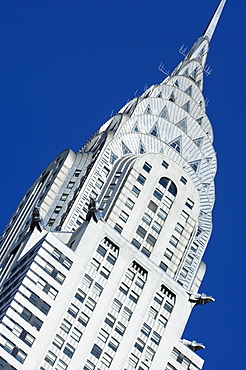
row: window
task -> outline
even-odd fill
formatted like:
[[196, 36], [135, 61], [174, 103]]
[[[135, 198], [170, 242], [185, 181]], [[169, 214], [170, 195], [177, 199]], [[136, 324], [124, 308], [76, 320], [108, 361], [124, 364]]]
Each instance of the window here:
[[47, 362], [52, 366], [53, 366], [55, 362], [57, 357], [53, 352], [49, 351], [48, 352], [45, 358], [46, 363]]
[[95, 186], [99, 188], [100, 189], [101, 189], [104, 183], [101, 179], [98, 178], [95, 184]]
[[81, 302], [83, 302], [86, 296], [86, 294], [80, 289], [79, 288], [76, 294], [75, 293], [75, 298], [79, 300]]
[[94, 270], [98, 271], [98, 270], [100, 266], [100, 264], [94, 257], [90, 263], [90, 265]]
[[194, 205], [194, 202], [188, 198], [185, 204], [188, 208], [192, 209]]
[[111, 307], [117, 311], [115, 312], [119, 312], [122, 306], [122, 304], [118, 299], [114, 299], [114, 301], [112, 303]]
[[34, 316], [33, 315], [31, 325], [35, 327], [38, 331], [40, 330], [43, 323], [38, 317]]
[[65, 347], [63, 352], [70, 358], [72, 358], [73, 355], [75, 351], [75, 348], [69, 344], [67, 343]]
[[69, 259], [66, 257], [65, 257], [62, 263], [62, 264], [68, 271], [71, 267], [73, 262]]
[[187, 178], [186, 180], [183, 176], [181, 176], [180, 180], [185, 186], [187, 182]]
[[89, 288], [90, 288], [91, 285], [93, 281], [93, 279], [88, 275], [86, 273], [82, 280], [82, 283]]
[[152, 228], [156, 233], [160, 233], [162, 226], [157, 222], [155, 220], [152, 226]]
[[73, 304], [71, 304], [68, 310], [68, 313], [72, 315], [74, 317], [76, 317], [79, 311], [79, 308], [77, 307]]
[[32, 334], [26, 332], [25, 335], [23, 332], [22, 335], [24, 336], [23, 341], [30, 347], [31, 347], [35, 340], [35, 337], [31, 335]]
[[163, 167], [167, 169], [169, 166], [169, 164], [165, 161], [163, 161], [162, 164]]
[[75, 183], [76, 182], [70, 181], [67, 186], [68, 189], [72, 189]]
[[132, 352], [128, 360], [128, 363], [134, 368], [136, 368], [137, 365], [139, 360]]
[[122, 210], [119, 217], [123, 222], [127, 222], [129, 215], [127, 213]]
[[140, 248], [141, 244], [142, 243], [138, 242], [135, 238], [133, 238], [131, 243], [138, 249]]
[[87, 360], [85, 365], [83, 369], [84, 370], [94, 370], [95, 368], [95, 366], [91, 361]]
[[141, 226], [138, 226], [137, 230], [136, 231], [137, 234], [142, 238], [144, 238], [146, 234], [147, 231]]
[[101, 328], [98, 335], [98, 339], [100, 339], [103, 343], [107, 343], [106, 342], [109, 336], [109, 333], [105, 330], [102, 328]]
[[111, 327], [113, 327], [113, 326], [115, 322], [115, 317], [114, 317], [110, 314], [108, 313], [106, 317], [105, 322], [107, 324]]
[[134, 346], [136, 348], [141, 352], [143, 352], [143, 351], [145, 344], [140, 338], [137, 338], [137, 340]]
[[58, 370], [56, 369], [61, 370], [66, 370], [68, 365], [63, 361], [59, 359], [56, 365], [56, 368], [54, 369]]
[[104, 166], [102, 170], [102, 174], [106, 177], [107, 177], [110, 171], [107, 167]]
[[112, 336], [108, 344], [108, 345], [112, 350], [116, 352], [119, 345], [119, 342], [114, 338]]
[[48, 227], [52, 227], [55, 221], [55, 219], [51, 218], [50, 218], [47, 224]]
[[102, 350], [98, 345], [94, 344], [92, 348], [91, 352], [92, 356], [93, 354], [98, 360], [102, 352]]
[[163, 194], [159, 189], [155, 189], [154, 193], [152, 194], [159, 200], [161, 200], [163, 196]]
[[76, 169], [74, 173], [74, 177], [78, 177], [81, 172], [81, 170], [77, 169]]
[[56, 214], [60, 214], [59, 213], [62, 208], [61, 206], [56, 206], [54, 210], [55, 215]]
[[54, 300], [55, 300], [56, 296], [57, 296], [58, 292], [56, 289], [51, 286], [50, 286], [48, 291], [47, 294], [48, 296]]
[[168, 189], [168, 191], [174, 196], [178, 195], [177, 194], [177, 187], [176, 186], [172, 181]]
[[114, 183], [112, 183], [110, 184], [108, 189], [111, 190], [113, 190], [115, 188], [116, 184]]
[[122, 315], [125, 319], [129, 321], [131, 317], [132, 313], [132, 311], [126, 307], [125, 306], [122, 312]]
[[189, 216], [183, 209], [180, 215], [180, 217], [183, 221], [187, 222], [189, 217]]
[[135, 276], [134, 272], [129, 269], [128, 268], [125, 274], [125, 275], [128, 279], [132, 281], [133, 280]]
[[162, 305], [163, 299], [163, 297], [157, 292], [154, 298], [154, 302], [155, 301], [160, 305]]
[[122, 281], [120, 288], [119, 286], [119, 290], [124, 294], [127, 295], [128, 291], [129, 291], [129, 287], [124, 283]]
[[126, 328], [122, 323], [118, 322], [115, 327], [115, 331], [122, 336], [123, 336], [124, 332], [125, 332]]
[[140, 189], [139, 189], [135, 186], [133, 186], [132, 191], [131, 191], [135, 197], [138, 197], [140, 193]]
[[150, 216], [146, 213], [144, 213], [142, 218], [142, 222], [143, 221], [148, 225], [150, 225], [152, 220], [152, 217]]
[[165, 263], [161, 261], [159, 266], [162, 270], [166, 272], [168, 268], [168, 267]]
[[153, 201], [150, 201], [148, 205], [148, 207], [151, 211], [155, 213], [158, 207]]
[[82, 334], [82, 332], [76, 328], [74, 327], [72, 330], [72, 332], [70, 336], [71, 336], [71, 338], [78, 342], [80, 341]]
[[167, 248], [164, 254], [164, 255], [167, 259], [171, 260], [173, 256], [173, 252], [172, 252], [168, 249]]
[[158, 311], [151, 306], [149, 310], [149, 316], [153, 318], [153, 319], [157, 319], [156, 318], [158, 314]]
[[176, 247], [179, 241], [177, 238], [172, 235], [169, 241], [169, 243], [175, 247]]
[[162, 315], [161, 314], [158, 320], [158, 323], [164, 327], [165, 329], [168, 320]]
[[86, 300], [85, 306], [91, 310], [92, 311], [93, 311], [96, 305], [96, 302], [90, 297], [88, 297], [87, 302]]
[[68, 320], [64, 319], [63, 320], [63, 321], [60, 327], [61, 329], [67, 333], [69, 333], [70, 329], [71, 329], [72, 325]]
[[113, 265], [114, 265], [116, 261], [116, 257], [114, 256], [110, 253], [109, 253], [106, 259], [107, 261]]
[[132, 210], [135, 204], [129, 197], [126, 201], [125, 205], [131, 210]]
[[171, 313], [173, 309], [173, 305], [171, 303], [167, 302], [165, 302], [164, 307], [164, 309], [168, 311], [170, 313]]
[[188, 265], [191, 265], [193, 261], [193, 257], [189, 255], [188, 255], [185, 261]]
[[144, 323], [141, 329], [141, 331], [145, 336], [149, 337], [151, 331], [151, 327], [145, 323]]
[[162, 337], [156, 332], [154, 331], [152, 335], [151, 340], [157, 345], [159, 345], [160, 342]]
[[89, 315], [88, 317], [85, 313], [81, 312], [80, 317], [79, 316], [78, 320], [82, 325], [86, 327], [88, 322], [89, 322]]
[[99, 245], [97, 249], [97, 251], [100, 255], [104, 257], [107, 251], [105, 248], [100, 245]]
[[105, 279], [109, 279], [108, 278], [110, 274], [110, 271], [108, 269], [103, 266], [100, 272], [100, 273]]
[[163, 201], [163, 203], [167, 208], [171, 208], [173, 202], [170, 198], [169, 199], [166, 195]]
[[165, 188], [166, 188], [170, 180], [169, 178], [164, 177], [159, 180], [159, 184], [163, 186]]
[[129, 296], [129, 299], [133, 301], [134, 303], [138, 303], [137, 302], [139, 298], [139, 295], [133, 291], [132, 290]]
[[145, 284], [144, 280], [143, 280], [139, 277], [137, 277], [135, 281], [135, 283], [139, 288], [143, 289], [143, 288]]
[[175, 231], [179, 233], [179, 234], [183, 234], [182, 233], [184, 229], [184, 228], [181, 224], [177, 223], [175, 227]]
[[153, 360], [155, 353], [155, 352], [152, 348], [148, 347], [147, 348], [145, 353], [147, 360], [148, 358], [151, 362]]
[[96, 282], [93, 287], [92, 290], [92, 292], [96, 294], [98, 296], [100, 296], [103, 290], [103, 287]]
[[105, 352], [102, 358], [102, 361], [101, 361], [106, 367], [110, 367], [111, 363], [113, 359], [113, 358], [106, 353]]
[[181, 270], [180, 276], [183, 278], [186, 278], [188, 274], [188, 270], [184, 268]]
[[119, 224], [116, 223], [114, 229], [121, 234], [122, 230], [123, 230], [123, 226], [122, 228]]
[[143, 247], [141, 251], [145, 256], [149, 257], [151, 254], [151, 252], [145, 247]]
[[148, 242], [153, 248], [156, 242], [156, 238], [154, 237], [150, 234], [148, 234], [148, 236], [146, 240], [147, 244]]
[[137, 179], [137, 180], [141, 185], [145, 185], [144, 184], [146, 180], [146, 178], [142, 175], [140, 173]]
[[56, 333], [54, 340], [53, 339], [53, 344], [60, 349], [61, 349], [64, 343], [64, 339], [58, 335]]
[[163, 220], [164, 222], [166, 220], [167, 214], [164, 210], [160, 208], [157, 214], [157, 216]]
[[149, 173], [151, 170], [152, 166], [146, 162], [145, 162], [143, 166], [143, 169], [147, 172]]

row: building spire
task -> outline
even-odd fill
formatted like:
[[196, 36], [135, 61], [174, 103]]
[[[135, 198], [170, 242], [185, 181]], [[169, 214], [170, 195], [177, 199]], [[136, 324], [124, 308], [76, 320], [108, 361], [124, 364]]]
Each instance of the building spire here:
[[215, 30], [220, 17], [226, 2], [226, 0], [221, 0], [210, 21], [203, 35], [208, 37], [209, 41], [211, 41], [213, 34]]

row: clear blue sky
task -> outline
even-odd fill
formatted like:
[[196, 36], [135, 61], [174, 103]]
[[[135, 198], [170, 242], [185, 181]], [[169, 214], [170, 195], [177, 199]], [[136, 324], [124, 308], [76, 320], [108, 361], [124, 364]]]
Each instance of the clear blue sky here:
[[[117, 111], [137, 92], [142, 94], [144, 86], [160, 82], [165, 77], [158, 70], [159, 63], [164, 61], [166, 69], [173, 70], [182, 58], [178, 51], [182, 44], [190, 47], [203, 32], [219, 0], [43, 0], [1, 0], [0, 5], [0, 109], [1, 133], [0, 190], [2, 195], [0, 229], [3, 229], [21, 198], [35, 179], [55, 156], [68, 147], [77, 151], [90, 136], [110, 117], [112, 110]], [[212, 41], [208, 61], [214, 72], [205, 80], [204, 94], [210, 101], [207, 111], [213, 125], [215, 137], [214, 145], [218, 156], [218, 171], [216, 179], [216, 202], [213, 214], [214, 230], [203, 260], [207, 263], [207, 273], [200, 291], [214, 296], [217, 302], [194, 308], [184, 338], [204, 343], [207, 348], [199, 353], [206, 361], [205, 370], [245, 369], [244, 341], [246, 328], [245, 321], [245, 263], [246, 251], [244, 238], [245, 224], [245, 198], [242, 191], [245, 183], [245, 136], [246, 132], [245, 113], [245, 30], [246, 8], [245, 0], [228, 0]]]

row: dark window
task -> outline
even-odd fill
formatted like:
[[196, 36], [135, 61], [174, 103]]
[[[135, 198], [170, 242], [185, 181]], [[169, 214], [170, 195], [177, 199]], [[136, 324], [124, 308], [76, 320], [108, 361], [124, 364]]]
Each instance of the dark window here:
[[159, 267], [166, 272], [168, 267], [165, 263], [161, 261]]
[[154, 193], [152, 194], [159, 200], [161, 200], [163, 196], [163, 194], [159, 189], [155, 189]]
[[151, 211], [155, 213], [158, 207], [153, 201], [150, 201], [148, 205], [148, 207]]
[[147, 248], [143, 247], [141, 251], [142, 253], [148, 257], [149, 257], [151, 253]]
[[166, 188], [170, 180], [171, 179], [169, 179], [165, 177], [164, 177], [159, 180], [159, 184], [163, 186], [165, 188]]
[[152, 166], [146, 162], [145, 162], [143, 166], [143, 169], [147, 172], [149, 173], [151, 170]]
[[99, 245], [97, 249], [97, 251], [100, 255], [104, 257], [107, 251], [105, 248], [100, 245]]
[[185, 186], [187, 182], [187, 178], [186, 180], [183, 176], [181, 176], [180, 180]]
[[98, 360], [102, 352], [102, 350], [98, 345], [94, 344], [92, 350], [91, 349], [91, 354], [94, 355]]
[[141, 237], [144, 238], [146, 234], [147, 231], [141, 226], [138, 226], [137, 231], [136, 229], [136, 233]]
[[168, 168], [169, 164], [167, 162], [164, 161], [163, 160], [162, 165], [164, 168]]
[[114, 228], [117, 232], [121, 233], [123, 230], [123, 229], [120, 225], [116, 223]]
[[113, 326], [115, 322], [115, 319], [112, 315], [108, 313], [106, 319], [105, 318], [105, 323], [109, 325], [110, 327], [114, 327]]
[[116, 257], [114, 256], [110, 253], [109, 253], [106, 259], [107, 261], [113, 265], [114, 265], [116, 261]]
[[150, 244], [150, 245], [154, 247], [154, 246], [156, 242], [156, 238], [155, 238], [150, 234], [148, 234], [148, 236], [146, 240], [146, 242]]
[[131, 243], [138, 249], [139, 249], [141, 245], [140, 242], [139, 242], [135, 239], [133, 238]]
[[137, 179], [137, 180], [141, 185], [145, 185], [144, 184], [146, 180], [146, 178], [141, 174], [140, 173]]
[[177, 188], [175, 184], [172, 182], [171, 183], [168, 190], [173, 196], [176, 196], [177, 192]]
[[138, 197], [140, 193], [140, 189], [139, 189], [135, 186], [133, 186], [132, 191], [133, 194], [137, 197]]

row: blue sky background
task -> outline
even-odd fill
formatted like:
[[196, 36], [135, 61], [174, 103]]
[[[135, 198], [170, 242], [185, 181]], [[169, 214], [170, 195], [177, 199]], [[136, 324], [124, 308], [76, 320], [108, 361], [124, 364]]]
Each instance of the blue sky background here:
[[[77, 151], [83, 144], [110, 116], [112, 111], [116, 112], [136, 93], [141, 94], [145, 86], [160, 82], [165, 76], [157, 69], [161, 61], [171, 72], [183, 57], [177, 52], [182, 44], [190, 47], [203, 32], [218, 3], [218, 0], [45, 0], [38, 1], [26, 0], [1, 0], [0, 5], [0, 101], [1, 144], [0, 174], [1, 209], [0, 230], [2, 231], [21, 198], [35, 179], [56, 155], [67, 148]], [[244, 344], [246, 327], [245, 322], [245, 263], [246, 253], [244, 236], [245, 226], [245, 136], [246, 132], [245, 111], [245, 34], [246, 0], [228, 1], [212, 41], [208, 61], [213, 70], [211, 75], [205, 79], [204, 95], [209, 99], [207, 111], [213, 125], [215, 138], [214, 144], [218, 157], [218, 171], [216, 179], [216, 202], [213, 214], [214, 230], [203, 260], [207, 263], [207, 272], [200, 291], [214, 296], [217, 302], [194, 308], [184, 338], [204, 343], [207, 348], [199, 353], [205, 360], [204, 370], [228, 370], [245, 368]]]

